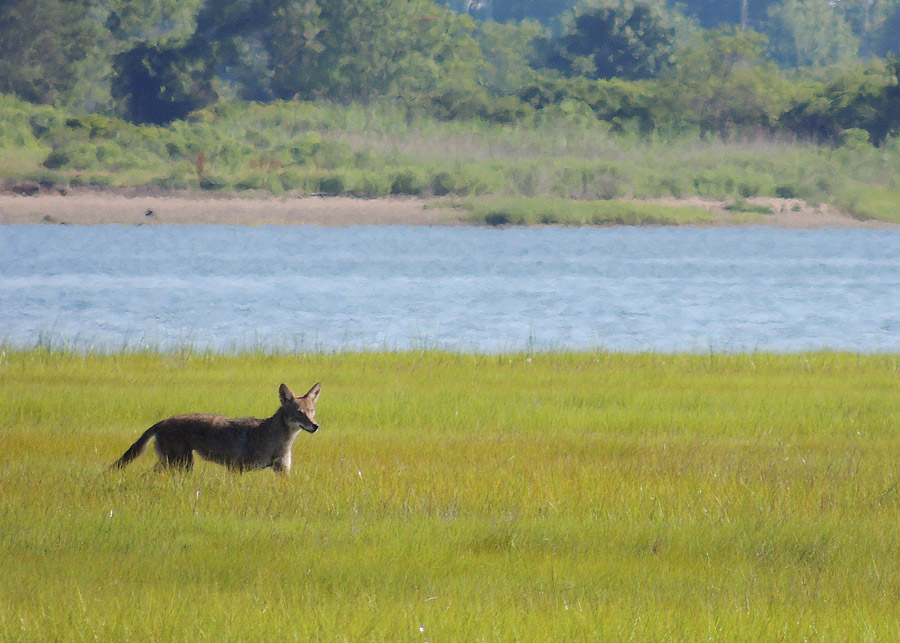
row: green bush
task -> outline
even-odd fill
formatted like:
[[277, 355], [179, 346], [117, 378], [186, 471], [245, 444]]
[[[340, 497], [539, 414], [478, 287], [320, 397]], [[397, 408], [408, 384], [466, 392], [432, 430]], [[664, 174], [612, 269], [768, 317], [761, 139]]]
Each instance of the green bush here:
[[788, 199], [794, 199], [799, 198], [799, 193], [797, 188], [791, 184], [783, 184], [781, 185], [777, 185], [774, 190], [774, 195], [779, 198]]
[[66, 150], [55, 150], [50, 153], [44, 161], [43, 166], [48, 169], [59, 169], [69, 165], [71, 158]]
[[42, 171], [34, 174], [32, 178], [43, 188], [52, 188], [65, 187], [69, 185], [68, 179], [61, 173], [49, 171]]
[[299, 192], [303, 194], [312, 193], [318, 191], [318, 182], [308, 171], [296, 166], [286, 167], [280, 176], [282, 185], [285, 190]]
[[392, 173], [391, 177], [390, 194], [397, 195], [417, 195], [421, 193], [425, 190], [427, 182], [424, 172], [416, 168], [406, 168]]
[[318, 183], [317, 190], [319, 193], [327, 196], [334, 196], [343, 195], [346, 191], [346, 186], [344, 177], [340, 174], [331, 174], [321, 178]]
[[220, 177], [203, 176], [205, 177], [198, 179], [199, 188], [205, 191], [218, 191], [226, 189], [230, 187], [229, 183]]
[[707, 197], [718, 198], [724, 198], [735, 193], [736, 177], [734, 173], [724, 170], [710, 170], [694, 175], [692, 181], [696, 194]]
[[456, 188], [456, 183], [453, 176], [448, 171], [440, 171], [433, 175], [429, 186], [431, 194], [438, 197], [448, 195], [454, 192]]
[[73, 175], [68, 182], [74, 187], [111, 187], [114, 183], [112, 177], [106, 174], [98, 173], [84, 173]]

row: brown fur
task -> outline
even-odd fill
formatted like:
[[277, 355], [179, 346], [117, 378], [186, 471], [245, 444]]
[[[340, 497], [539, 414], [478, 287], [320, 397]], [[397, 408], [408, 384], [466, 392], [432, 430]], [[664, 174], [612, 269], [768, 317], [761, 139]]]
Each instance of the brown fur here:
[[150, 427], [112, 466], [120, 469], [142, 454], [151, 438], [155, 438], [155, 447], [161, 467], [189, 470], [193, 467], [193, 452], [205, 459], [216, 462], [238, 471], [242, 471], [272, 467], [276, 473], [288, 473], [291, 467], [292, 446], [301, 429], [313, 434], [319, 427], [315, 420], [315, 405], [322, 385], [318, 382], [303, 397], [296, 397], [283, 382], [279, 389], [281, 406], [270, 418], [262, 419], [252, 417], [232, 419], [218, 414], [193, 414], [173, 416]]

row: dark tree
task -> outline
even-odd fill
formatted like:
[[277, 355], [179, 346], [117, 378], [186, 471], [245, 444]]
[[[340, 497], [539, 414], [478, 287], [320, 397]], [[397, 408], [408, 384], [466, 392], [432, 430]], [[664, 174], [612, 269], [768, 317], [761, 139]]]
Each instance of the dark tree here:
[[162, 125], [184, 117], [191, 112], [215, 101], [217, 96], [212, 86], [213, 73], [203, 53], [205, 48], [191, 42], [162, 45], [140, 44], [116, 57], [114, 62], [115, 74], [111, 88], [114, 98], [124, 101], [126, 116], [132, 122]]
[[568, 76], [585, 76], [596, 79], [622, 78], [639, 79], [652, 77], [670, 65], [673, 51], [674, 31], [663, 25], [654, 10], [649, 5], [637, 3], [632, 6], [621, 6], [614, 8], [591, 9], [577, 14], [573, 26], [569, 32], [560, 38], [542, 42], [545, 66], [558, 70]]

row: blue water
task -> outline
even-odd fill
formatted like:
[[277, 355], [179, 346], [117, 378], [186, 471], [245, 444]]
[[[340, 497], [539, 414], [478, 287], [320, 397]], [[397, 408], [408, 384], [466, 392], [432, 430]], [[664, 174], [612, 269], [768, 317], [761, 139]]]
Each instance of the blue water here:
[[484, 352], [555, 349], [702, 351], [841, 349], [862, 352], [900, 351], [900, 230], [795, 230], [760, 228], [527, 228], [515, 229], [399, 227], [296, 228], [82, 226], [0, 226], [0, 343], [25, 348], [39, 343], [85, 350], [192, 347], [217, 351], [242, 349], [327, 350], [439, 348]]

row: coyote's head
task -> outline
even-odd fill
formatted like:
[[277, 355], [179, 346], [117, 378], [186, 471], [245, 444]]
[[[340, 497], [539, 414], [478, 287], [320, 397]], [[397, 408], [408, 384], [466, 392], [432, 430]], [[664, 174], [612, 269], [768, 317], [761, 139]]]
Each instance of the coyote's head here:
[[286, 384], [282, 383], [279, 390], [284, 422], [288, 427], [294, 430], [302, 429], [310, 433], [317, 431], [319, 426], [315, 421], [315, 406], [321, 387], [321, 383], [316, 383], [303, 397], [295, 397]]

